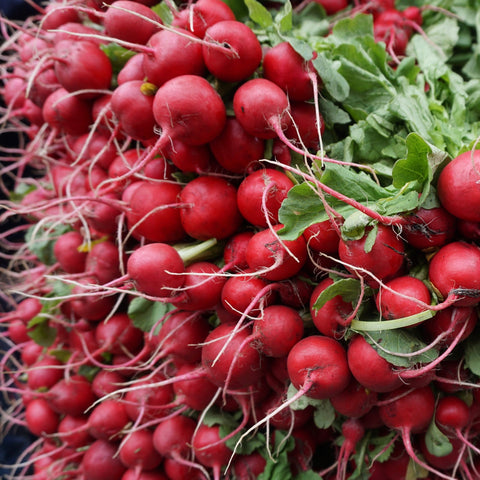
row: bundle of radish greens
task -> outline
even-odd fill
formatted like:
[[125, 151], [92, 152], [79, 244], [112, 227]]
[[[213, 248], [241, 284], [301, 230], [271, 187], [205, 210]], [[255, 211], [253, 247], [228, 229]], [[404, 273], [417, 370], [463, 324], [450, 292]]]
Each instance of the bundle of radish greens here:
[[185, 4], [174, 0], [60, 0], [34, 4], [38, 13], [22, 22], [1, 18], [1, 186], [5, 198], [0, 204], [1, 298], [6, 307], [0, 317], [3, 348], [0, 364], [0, 391], [5, 401], [0, 424], [2, 437], [18, 425], [27, 428], [36, 438], [8, 468], [7, 478], [41, 480], [248, 480], [353, 480], [480, 479], [480, 460], [480, 126], [480, 13], [477, 0], [275, 0], [191, 0]]

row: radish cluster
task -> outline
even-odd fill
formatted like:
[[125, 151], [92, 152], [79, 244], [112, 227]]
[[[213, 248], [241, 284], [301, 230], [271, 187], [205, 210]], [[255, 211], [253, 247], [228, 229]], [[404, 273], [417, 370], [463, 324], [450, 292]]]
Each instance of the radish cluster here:
[[[323, 119], [341, 106], [320, 101], [327, 97], [315, 50], [310, 57], [286, 36], [261, 33], [254, 22], [220, 0], [198, 0], [179, 7], [170, 2], [85, 0], [73, 3], [53, 2], [19, 26], [3, 19], [7, 40], [2, 59], [2, 125], [19, 136], [19, 148], [5, 151], [2, 176], [14, 183], [0, 219], [19, 222], [0, 235], [6, 267], [2, 269], [2, 298], [10, 308], [0, 317], [1, 333], [8, 345], [0, 361], [0, 391], [11, 404], [2, 412], [5, 425], [22, 425], [38, 438], [11, 469], [13, 478], [86, 480], [267, 479], [278, 462], [288, 478], [406, 478], [414, 462], [433, 478], [478, 478], [479, 368], [474, 366], [480, 289], [480, 150], [470, 149], [450, 160], [432, 181], [431, 203], [386, 215], [329, 186], [329, 163], [345, 170], [364, 166], [324, 156], [324, 141], [341, 135]], [[322, 15], [372, 15], [372, 41], [385, 42], [392, 78], [411, 36], [422, 25], [422, 12], [417, 6], [396, 11], [393, 2], [361, 1], [353, 3], [318, 0]], [[309, 221], [298, 235], [285, 235], [285, 204], [303, 184], [319, 198], [328, 218]], [[345, 211], [358, 213], [360, 229], [351, 235]], [[296, 2], [296, 13], [308, 8], [307, 2]], [[391, 338], [391, 330], [405, 335]]]

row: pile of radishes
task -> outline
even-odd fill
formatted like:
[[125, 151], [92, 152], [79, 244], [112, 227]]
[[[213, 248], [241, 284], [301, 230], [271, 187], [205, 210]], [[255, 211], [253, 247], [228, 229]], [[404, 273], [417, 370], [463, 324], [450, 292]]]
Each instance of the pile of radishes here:
[[[264, 4], [251, 1], [196, 0], [185, 5], [153, 0], [59, 0], [38, 8], [38, 15], [18, 24], [2, 18], [2, 129], [18, 135], [18, 148], [2, 148], [2, 176], [12, 186], [0, 213], [0, 221], [10, 224], [1, 234], [2, 300], [10, 307], [0, 318], [6, 348], [0, 360], [0, 390], [10, 406], [2, 411], [2, 433], [19, 424], [39, 438], [11, 465], [11, 478], [101, 480], [264, 479], [480, 479], [480, 336], [477, 326], [480, 297], [480, 153], [475, 143], [434, 145], [410, 124], [397, 132], [405, 140], [406, 156], [393, 165], [331, 156], [341, 140], [367, 119], [360, 109], [342, 105], [345, 70], [296, 34], [313, 14], [333, 38], [360, 16], [372, 22], [371, 40], [385, 55], [384, 75], [394, 85], [414, 85], [422, 72], [408, 58], [407, 44], [414, 32], [428, 39], [421, 27], [425, 9], [449, 16], [440, 6], [396, 8], [393, 1], [328, 1]], [[436, 95], [435, 85], [417, 82], [423, 95]]]

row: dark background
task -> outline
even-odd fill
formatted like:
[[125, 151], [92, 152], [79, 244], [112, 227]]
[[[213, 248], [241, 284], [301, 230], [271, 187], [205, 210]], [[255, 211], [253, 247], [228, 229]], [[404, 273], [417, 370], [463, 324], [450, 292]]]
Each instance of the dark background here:
[[[14, 427], [5, 435], [0, 431], [0, 464], [8, 465], [14, 463], [18, 457], [31, 443], [35, 438], [29, 432], [22, 428], [18, 427]], [[14, 20], [21, 20], [36, 13], [35, 9], [27, 4], [22, 0], [0, 0], [0, 12], [1, 16]], [[0, 135], [0, 144], [3, 148], [8, 146], [12, 147], [16, 145], [17, 139], [16, 135], [4, 133]], [[0, 466], [0, 478], [4, 478], [11, 471]], [[0, 337], [0, 350], [3, 351], [9, 348]], [[6, 407], [4, 399], [0, 394], [0, 402], [2, 409]], [[0, 227], [1, 231], [6, 231], [10, 226], [3, 224]], [[2, 303], [0, 311], [4, 311], [9, 308]], [[0, 192], [0, 198], [4, 197]]]

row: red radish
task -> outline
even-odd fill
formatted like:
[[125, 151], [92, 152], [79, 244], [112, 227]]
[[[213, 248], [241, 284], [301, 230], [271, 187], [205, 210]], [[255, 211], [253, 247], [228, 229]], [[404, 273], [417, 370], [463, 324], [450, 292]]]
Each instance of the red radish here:
[[345, 9], [348, 5], [348, 0], [309, 0], [310, 3], [310, 1], [314, 1], [319, 4], [324, 8], [327, 15], [333, 15]]
[[162, 456], [179, 460], [186, 459], [190, 453], [189, 446], [196, 428], [196, 423], [192, 418], [181, 415], [176, 415], [161, 422], [155, 429], [153, 435], [153, 443], [156, 450]]
[[26, 366], [30, 366], [34, 364], [39, 358], [43, 351], [43, 347], [32, 340], [24, 345], [21, 351], [21, 360]]
[[[244, 80], [252, 75], [259, 66], [262, 60], [262, 47], [256, 35], [249, 26], [241, 22], [234, 20], [226, 20], [215, 23], [207, 29], [203, 38], [202, 51], [206, 66], [210, 73], [220, 80], [226, 82], [238, 82]], [[217, 49], [220, 44], [224, 49]]]
[[480, 265], [480, 250], [478, 246], [461, 241], [455, 241], [447, 244], [440, 248], [430, 261], [428, 273], [430, 281], [437, 292], [445, 299], [450, 296], [455, 302], [456, 306], [476, 306], [480, 300], [480, 280], [476, 274]]
[[180, 193], [179, 201], [186, 206], [180, 210], [180, 216], [181, 222], [186, 233], [195, 239], [204, 240], [215, 238], [219, 240], [228, 238], [238, 230], [242, 220], [237, 205], [237, 191], [234, 185], [221, 177], [207, 176], [200, 176], [188, 183]]
[[383, 398], [383, 402], [379, 409], [379, 413], [381, 418], [387, 427], [393, 429], [400, 431], [406, 451], [412, 459], [426, 470], [443, 478], [449, 479], [451, 477], [437, 471], [425, 462], [418, 458], [413, 448], [411, 441], [411, 434], [424, 432], [434, 417], [435, 401], [435, 397], [430, 385], [425, 387], [409, 390], [404, 387], [398, 390], [391, 392]]
[[331, 397], [330, 401], [335, 410], [341, 415], [351, 418], [356, 418], [361, 417], [370, 411], [376, 405], [378, 396], [376, 392], [371, 391], [356, 381], [353, 377], [346, 388], [338, 394]]
[[235, 458], [233, 466], [233, 470], [235, 477], [239, 480], [248, 480], [254, 478], [258, 478], [259, 475], [264, 472], [266, 464], [266, 459], [258, 452], [256, 451], [248, 455], [239, 455]]
[[25, 418], [29, 431], [35, 435], [40, 436], [52, 434], [56, 432], [60, 421], [59, 415], [51, 408], [47, 400], [41, 398], [37, 398], [31, 400], [26, 407], [25, 412]]
[[[248, 310], [249, 315], [258, 315], [262, 307], [269, 305], [275, 302], [276, 296], [266, 280], [250, 275], [240, 275], [229, 277], [222, 290], [221, 300], [224, 308], [229, 312], [239, 317]], [[244, 272], [247, 273], [252, 273], [251, 269]], [[262, 296], [257, 299], [260, 294]]]
[[376, 302], [377, 308], [385, 319], [393, 319], [407, 317], [425, 311], [427, 307], [421, 304], [430, 305], [431, 299], [430, 292], [424, 282], [412, 276], [407, 275], [394, 278], [381, 287], [376, 296]]
[[166, 82], [159, 88], [154, 97], [153, 110], [154, 118], [162, 130], [160, 138], [157, 142], [160, 149], [172, 139], [180, 140], [190, 145], [201, 145], [210, 142], [222, 131], [226, 120], [226, 109], [221, 97], [205, 78], [194, 75], [180, 75]]
[[143, 53], [139, 53], [134, 55], [126, 62], [117, 75], [117, 80], [118, 86], [128, 81], [135, 80], [145, 80], [145, 74], [143, 68]]
[[200, 0], [187, 6], [185, 10], [184, 10], [179, 13], [186, 12], [181, 18], [176, 19], [179, 25], [195, 34], [198, 38], [203, 38], [207, 29], [211, 26], [220, 21], [229, 20], [236, 20], [235, 15], [229, 5], [221, 0]]
[[440, 345], [445, 348], [452, 343], [459, 333], [465, 323], [467, 323], [466, 329], [458, 341], [463, 341], [473, 332], [478, 322], [478, 315], [474, 307], [459, 307], [453, 306], [437, 312], [434, 317], [427, 320], [422, 323], [422, 330], [426, 337], [431, 341], [441, 338]]
[[338, 454], [338, 461], [339, 465], [337, 471], [337, 479], [342, 479], [346, 478], [347, 466], [351, 455], [355, 450], [356, 444], [361, 441], [365, 434], [365, 429], [360, 421], [354, 418], [347, 418], [342, 424], [341, 430], [343, 437], [343, 441]]
[[52, 409], [58, 413], [76, 416], [83, 414], [93, 403], [95, 399], [90, 382], [86, 378], [79, 375], [72, 375], [70, 378], [61, 380], [51, 387], [47, 395], [48, 401]]
[[389, 392], [398, 388], [402, 385], [402, 381], [395, 367], [380, 356], [370, 344], [365, 339], [362, 335], [357, 334], [349, 342], [347, 353], [349, 369], [357, 381], [366, 388], [374, 392]]
[[100, 370], [94, 378], [92, 382], [92, 390], [97, 397], [100, 398], [117, 390], [124, 381], [124, 377], [115, 371]]
[[[235, 92], [233, 100], [233, 108], [237, 119], [246, 132], [261, 139], [271, 139], [276, 137], [278, 131], [285, 130], [290, 123], [290, 117], [288, 116], [289, 106], [289, 99], [283, 90], [274, 83], [264, 78], [256, 78], [243, 83]], [[257, 107], [262, 104], [261, 110]]]
[[329, 300], [320, 308], [315, 308], [315, 304], [323, 291], [334, 283], [332, 279], [328, 277], [320, 282], [314, 289], [310, 298], [310, 311], [313, 323], [320, 333], [327, 336], [335, 338], [340, 338], [343, 334], [346, 328], [353, 318], [353, 308], [351, 303], [344, 301], [340, 295], [334, 297]]
[[124, 474], [120, 480], [172, 480], [166, 476], [162, 472], [158, 470], [150, 471], [144, 471], [138, 472], [138, 469], [128, 469]]
[[360, 240], [340, 240], [338, 252], [340, 260], [345, 263], [346, 268], [353, 273], [362, 276], [369, 285], [373, 287], [378, 287], [378, 280], [384, 280], [398, 273], [404, 262], [405, 247], [403, 242], [395, 233], [391, 227], [379, 224], [374, 243], [367, 253], [365, 245], [370, 228]]
[[237, 203], [241, 214], [248, 222], [256, 226], [262, 227], [266, 227], [270, 224], [278, 224], [278, 212], [284, 199], [287, 197], [289, 191], [294, 185], [290, 178], [280, 170], [270, 169], [260, 169], [246, 176], [239, 186], [237, 192]]
[[[193, 439], [192, 446], [197, 460], [203, 465], [213, 469], [213, 476], [214, 480], [219, 480], [221, 477], [221, 472], [223, 468], [228, 462], [233, 452], [223, 443], [219, 443], [220, 438], [219, 427], [218, 425], [210, 426], [203, 424], [196, 430]], [[216, 446], [209, 446], [214, 444]]]
[[304, 329], [303, 321], [299, 313], [292, 308], [282, 305], [272, 305], [265, 308], [260, 316], [254, 320], [252, 335], [255, 338], [261, 352], [265, 355], [271, 357], [285, 357], [299, 340], [303, 337]]
[[162, 26], [162, 21], [158, 15], [151, 9], [146, 6], [134, 1], [124, 0], [118, 0], [111, 3], [104, 16], [104, 22], [105, 34], [111, 37], [133, 43], [141, 44], [145, 44], [149, 39]]
[[60, 2], [52, 2], [46, 6], [43, 14], [42, 21], [41, 25], [43, 30], [52, 30], [57, 28], [62, 27], [67, 23], [72, 22], [80, 22], [81, 20], [78, 12], [73, 9], [69, 8], [64, 8], [64, 5]]
[[[480, 150], [466, 151], [455, 158], [443, 168], [438, 179], [437, 190], [440, 201], [443, 207], [453, 215], [459, 219], [477, 222], [480, 221], [479, 204], [480, 206], [480, 188], [478, 184], [480, 163]], [[468, 198], [468, 202], [463, 201]]]
[[260, 276], [272, 281], [284, 280], [298, 274], [304, 265], [307, 259], [307, 252], [306, 243], [302, 235], [295, 240], [289, 240], [283, 241], [279, 239], [276, 233], [284, 226], [281, 224], [277, 224], [271, 229], [265, 229], [258, 232], [251, 238], [247, 246], [246, 255], [246, 259], [250, 269], [258, 272]]
[[171, 303], [179, 308], [190, 311], [200, 311], [213, 309], [221, 300], [222, 289], [227, 279], [221, 275], [221, 270], [215, 263], [204, 261], [199, 261], [190, 265], [185, 268], [185, 280], [182, 289], [182, 293], [176, 300], [172, 300]]
[[[163, 156], [182, 172], [192, 172], [200, 174], [204, 174], [209, 171], [212, 166], [212, 155], [207, 145], [188, 145], [181, 141], [173, 139], [162, 151]], [[148, 168], [153, 164], [150, 161], [145, 168], [145, 173], [147, 174]]]
[[254, 233], [250, 231], [243, 231], [230, 237], [225, 245], [223, 253], [223, 258], [225, 263], [225, 267], [228, 266], [228, 270], [243, 270], [249, 267], [246, 261], [246, 249], [248, 242]]
[[307, 149], [315, 152], [321, 148], [321, 138], [325, 129], [323, 118], [314, 104], [306, 102], [291, 101], [290, 109], [291, 113], [292, 121], [285, 131], [286, 137], [291, 140], [293, 144], [299, 147], [303, 146]]
[[468, 406], [461, 398], [451, 395], [443, 397], [438, 401], [435, 412], [435, 421], [438, 426], [447, 433], [452, 430], [454, 431], [463, 429], [470, 423], [470, 411]]
[[59, 88], [48, 96], [44, 103], [42, 108], [44, 119], [52, 128], [73, 135], [80, 135], [86, 133], [92, 122], [91, 109], [89, 104], [85, 101], [70, 93], [65, 88]]
[[58, 425], [58, 434], [62, 441], [67, 445], [71, 447], [78, 448], [85, 447], [94, 441], [87, 430], [87, 423], [90, 417], [80, 416], [75, 416], [65, 415]]
[[129, 433], [122, 442], [119, 451], [119, 460], [128, 468], [135, 468], [139, 472], [144, 470], [147, 471], [155, 469], [160, 465], [162, 458], [159, 453], [155, 450], [153, 440], [153, 435], [151, 431], [147, 429], [141, 429]]
[[334, 255], [338, 252], [338, 248], [340, 237], [338, 230], [332, 224], [331, 220], [325, 220], [325, 221], [312, 224], [304, 230], [303, 235], [308, 244], [309, 249], [319, 252], [325, 253], [329, 255]]
[[271, 48], [265, 53], [263, 61], [263, 74], [264, 78], [276, 84], [287, 93], [290, 100], [299, 101], [305, 101], [313, 98], [313, 91], [312, 74], [317, 75], [311, 62], [307, 62], [300, 54], [295, 51], [291, 44], [285, 41], [278, 44]]
[[106, 440], [113, 439], [117, 439], [118, 437], [127, 426], [130, 420], [126, 412], [125, 405], [117, 400], [106, 399], [94, 407], [94, 409], [89, 414], [87, 426], [88, 433], [96, 439], [102, 439]]
[[120, 265], [123, 264], [124, 259], [122, 254], [115, 243], [109, 240], [105, 240], [94, 244], [88, 252], [85, 262], [85, 271], [96, 278], [100, 284], [105, 284], [115, 279], [121, 275], [120, 269]]
[[83, 458], [80, 467], [83, 472], [84, 476], [90, 480], [104, 480], [107, 478], [111, 480], [121, 480], [122, 477], [126, 470], [126, 469], [116, 455], [118, 446], [116, 444], [103, 440], [97, 440], [90, 445]]
[[151, 36], [148, 42], [149, 51], [145, 51], [143, 55], [143, 71], [145, 76], [148, 81], [159, 87], [169, 80], [182, 75], [194, 75], [203, 76], [206, 72], [204, 60], [202, 53], [202, 46], [199, 42], [195, 41], [196, 37], [186, 31], [162, 30]]
[[111, 99], [111, 108], [115, 116], [119, 123], [119, 127], [124, 134], [131, 137], [136, 140], [144, 141], [154, 137], [154, 131], [156, 124], [152, 109], [154, 102], [154, 96], [155, 90], [153, 90], [141, 80], [132, 80], [121, 84], [114, 90]]
[[176, 250], [170, 245], [163, 243], [151, 243], [140, 247], [133, 252], [128, 259], [127, 264], [127, 272], [129, 277], [134, 283], [136, 288], [142, 293], [156, 297], [171, 297], [175, 295], [177, 289], [183, 285], [184, 281], [183, 272], [184, 274], [184, 264], [182, 259]]
[[56, 358], [47, 354], [46, 356], [38, 358], [37, 361], [31, 365], [31, 368], [27, 370], [27, 384], [29, 389], [33, 391], [41, 389], [48, 389], [52, 387], [64, 377], [64, 365]]
[[403, 228], [402, 235], [410, 245], [418, 249], [428, 249], [434, 247], [440, 247], [452, 240], [455, 234], [456, 218], [441, 207], [429, 209], [421, 208], [408, 217], [408, 222]]
[[155, 357], [161, 357], [170, 356], [176, 361], [186, 362], [189, 364], [193, 364], [201, 360], [201, 348], [200, 344], [204, 341], [210, 331], [210, 327], [207, 317], [196, 311], [192, 312], [186, 311], [178, 311], [171, 313], [162, 324], [159, 333], [151, 338], [152, 347], [158, 346], [159, 352], [155, 354]]
[[82, 98], [93, 98], [103, 93], [103, 90], [109, 90], [112, 79], [112, 67], [108, 57], [100, 48], [100, 47], [89, 41], [77, 41], [65, 40], [56, 44], [55, 49], [55, 73], [58, 80], [64, 89], [70, 92], [75, 92], [85, 90], [89, 90], [81, 95]]
[[[216, 160], [222, 167], [231, 172], [241, 174], [252, 171], [260, 166], [259, 160], [263, 158], [265, 147], [265, 141], [257, 137], [248, 134], [235, 117], [227, 117], [226, 123], [221, 133], [210, 142], [210, 148]], [[232, 150], [231, 146], [234, 141], [237, 148]]]
[[329, 398], [343, 391], [349, 384], [351, 377], [345, 350], [339, 342], [329, 337], [311, 335], [300, 340], [289, 352], [287, 362], [288, 373], [292, 383], [299, 391], [311, 398], [322, 399]]
[[127, 226], [136, 238], [144, 237], [151, 242], [160, 242], [165, 243], [178, 242], [184, 239], [185, 233], [181, 222], [178, 198], [182, 190], [180, 185], [168, 181], [160, 182], [155, 182], [139, 181], [136, 189], [130, 199], [130, 207], [127, 213]]
[[262, 356], [255, 347], [253, 342], [248, 342], [249, 333], [246, 329], [234, 331], [235, 325], [221, 324], [212, 330], [206, 338], [202, 350], [202, 364], [210, 381], [218, 386], [234, 390], [244, 388], [256, 382], [263, 375], [262, 364]]

